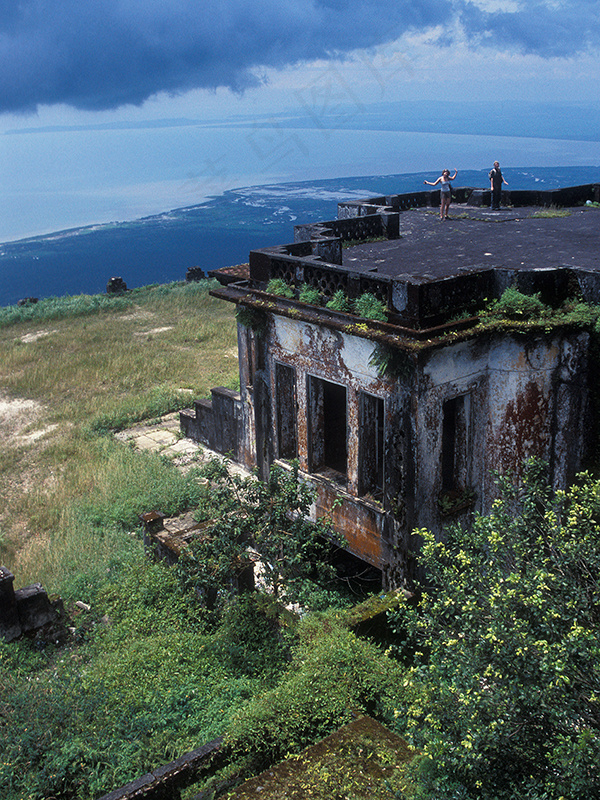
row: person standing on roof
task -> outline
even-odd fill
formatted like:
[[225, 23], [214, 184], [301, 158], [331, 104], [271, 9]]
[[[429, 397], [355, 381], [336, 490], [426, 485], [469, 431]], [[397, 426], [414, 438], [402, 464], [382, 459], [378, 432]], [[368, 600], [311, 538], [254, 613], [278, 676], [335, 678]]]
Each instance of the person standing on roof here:
[[489, 173], [491, 188], [491, 210], [500, 210], [502, 185], [504, 184], [508, 185], [507, 181], [503, 178], [498, 161], [495, 161], [492, 169]]
[[453, 176], [450, 176], [450, 172], [448, 169], [444, 169], [440, 177], [439, 176], [435, 182], [424, 181], [425, 185], [436, 186], [439, 182], [440, 186], [440, 220], [448, 219], [448, 214], [451, 201], [451, 182], [457, 177], [457, 170], [455, 169]]

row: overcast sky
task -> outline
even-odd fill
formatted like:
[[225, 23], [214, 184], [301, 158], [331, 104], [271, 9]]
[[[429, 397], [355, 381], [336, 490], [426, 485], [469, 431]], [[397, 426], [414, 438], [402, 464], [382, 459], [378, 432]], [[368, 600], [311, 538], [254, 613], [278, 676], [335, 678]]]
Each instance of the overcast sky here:
[[600, 84], [600, 0], [259, 0], [3, 0], [0, 9], [0, 121], [2, 128], [55, 124], [73, 124], [190, 116], [204, 119], [256, 113], [272, 114], [281, 108], [300, 110], [319, 93], [323, 102], [383, 102], [422, 99], [439, 105], [441, 127], [445, 115], [451, 115], [453, 100], [486, 100], [493, 115], [496, 102], [514, 100], [598, 103]]

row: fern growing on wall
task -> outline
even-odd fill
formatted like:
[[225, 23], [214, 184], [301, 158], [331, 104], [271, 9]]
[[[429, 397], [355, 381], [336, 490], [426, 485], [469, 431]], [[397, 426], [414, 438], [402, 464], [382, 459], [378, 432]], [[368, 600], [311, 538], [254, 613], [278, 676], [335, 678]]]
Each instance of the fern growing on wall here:
[[315, 288], [307, 284], [303, 284], [299, 292], [299, 300], [302, 302], [314, 305], [321, 305], [322, 298], [320, 292]]
[[369, 360], [369, 366], [374, 367], [380, 377], [386, 376], [396, 379], [409, 378], [414, 369], [414, 365], [408, 353], [404, 351], [382, 343], [377, 343]]
[[268, 283], [266, 289], [268, 293], [292, 299], [294, 296], [294, 291], [282, 278], [272, 278]]

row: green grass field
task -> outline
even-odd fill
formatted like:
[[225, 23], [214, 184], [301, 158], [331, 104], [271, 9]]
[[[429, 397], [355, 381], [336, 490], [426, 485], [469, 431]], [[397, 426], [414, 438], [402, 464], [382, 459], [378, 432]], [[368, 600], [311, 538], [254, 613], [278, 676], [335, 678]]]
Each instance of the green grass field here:
[[[210, 283], [148, 287], [117, 298], [87, 297], [48, 301], [23, 309], [11, 308], [0, 311], [0, 561], [16, 575], [15, 587], [37, 581], [64, 600], [71, 632], [64, 646], [27, 639], [0, 644], [0, 780], [6, 800], [92, 800], [224, 733], [230, 757], [224, 778], [260, 771], [263, 766], [322, 737], [351, 718], [351, 709], [379, 711], [389, 724], [393, 719], [401, 670], [374, 645], [357, 640], [342, 617], [308, 618], [298, 626], [278, 621], [281, 610], [267, 595], [231, 596], [219, 615], [208, 610], [180, 571], [144, 557], [137, 514], [155, 507], [170, 515], [212, 499], [196, 469], [184, 474], [159, 454], [134, 449], [113, 436], [114, 431], [189, 405], [217, 385], [236, 388], [238, 377], [234, 308], [209, 296]], [[85, 601], [89, 610], [77, 609], [76, 600]]]
[[164, 494], [181, 495], [173, 486], [183, 480], [157, 457], [130, 451], [110, 436], [111, 431], [189, 405], [194, 398], [208, 396], [211, 386], [237, 387], [237, 342], [233, 307], [209, 296], [210, 281], [172, 284], [135, 290], [119, 297], [86, 296], [50, 300], [22, 309], [8, 307], [0, 313], [0, 408], [3, 422], [0, 434], [0, 561], [14, 571], [17, 586], [40, 580], [51, 592], [63, 592], [65, 579], [88, 562], [101, 562], [110, 555], [115, 543], [97, 542], [83, 518], [125, 522]]

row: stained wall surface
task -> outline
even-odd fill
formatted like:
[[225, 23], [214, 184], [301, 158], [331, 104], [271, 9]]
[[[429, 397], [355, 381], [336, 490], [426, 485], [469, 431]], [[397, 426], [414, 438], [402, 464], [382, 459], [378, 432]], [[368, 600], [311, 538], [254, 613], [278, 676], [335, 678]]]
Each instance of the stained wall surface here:
[[271, 464], [297, 458], [302, 476], [316, 487], [315, 517], [329, 513], [352, 553], [383, 571], [389, 584], [399, 583], [406, 575], [410, 533], [421, 526], [440, 532], [445, 523], [473, 509], [486, 512], [496, 496], [495, 471], [520, 473], [524, 459], [536, 456], [548, 461], [555, 486], [564, 486], [580, 466], [587, 399], [586, 381], [588, 334], [580, 331], [479, 334], [465, 340], [423, 349], [412, 357], [413, 369], [401, 378], [381, 377], [370, 362], [376, 344], [370, 339], [312, 323], [271, 314], [267, 330], [259, 337], [240, 327], [241, 397], [245, 415], [247, 457], [266, 473]]

